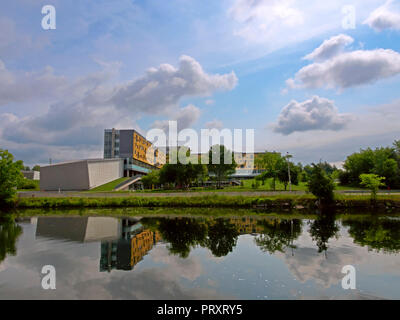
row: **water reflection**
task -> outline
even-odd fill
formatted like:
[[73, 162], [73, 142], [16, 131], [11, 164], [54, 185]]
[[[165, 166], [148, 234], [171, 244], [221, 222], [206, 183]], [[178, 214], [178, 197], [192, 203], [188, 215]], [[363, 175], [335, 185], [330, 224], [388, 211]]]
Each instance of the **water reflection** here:
[[400, 250], [400, 218], [386, 218], [373, 216], [368, 219], [351, 219], [343, 221], [343, 225], [349, 227], [349, 233], [354, 240], [354, 242], [362, 246], [367, 246], [369, 250], [374, 250], [378, 252], [382, 251], [385, 253], [398, 253]]
[[[357, 266], [357, 276], [371, 296], [400, 297], [400, 254], [400, 221], [399, 217], [375, 216], [346, 216], [336, 217], [331, 214], [319, 214], [313, 220], [278, 216], [221, 217], [217, 218], [185, 216], [176, 217], [126, 217], [122, 218], [106, 217], [45, 217], [17, 219], [3, 217], [0, 222], [0, 299], [11, 294], [42, 297], [50, 295], [33, 286], [41, 281], [27, 277], [40, 277], [40, 268], [45, 264], [55, 264], [60, 278], [59, 288], [65, 288], [56, 293], [59, 298], [74, 296], [85, 298], [102, 295], [109, 298], [190, 298], [224, 297], [255, 298], [262, 297], [285, 298], [342, 296], [341, 270], [344, 265], [351, 264]], [[33, 283], [32, 291], [21, 289], [27, 281]], [[364, 293], [357, 291], [356, 298], [365, 297]]]
[[0, 217], [0, 263], [5, 259], [7, 255], [16, 255], [17, 252], [16, 243], [17, 240], [22, 233], [22, 229], [21, 226], [17, 225], [12, 217]]

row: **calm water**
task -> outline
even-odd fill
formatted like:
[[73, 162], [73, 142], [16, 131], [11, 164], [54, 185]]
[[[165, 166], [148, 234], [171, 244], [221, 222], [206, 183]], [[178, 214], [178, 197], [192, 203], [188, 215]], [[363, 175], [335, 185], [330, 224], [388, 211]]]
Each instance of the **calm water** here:
[[[324, 216], [317, 219], [285, 219], [268, 216], [247, 216], [216, 218], [174, 217], [130, 217], [58, 217], [4, 218], [0, 219], [0, 299], [195, 299], [400, 299], [400, 218], [395, 216], [347, 216], [337, 219], [331, 216]], [[53, 265], [56, 270], [56, 290], [44, 290], [41, 286], [41, 270], [44, 265]], [[356, 290], [344, 290], [341, 285], [342, 269], [346, 265], [353, 265], [356, 269]]]

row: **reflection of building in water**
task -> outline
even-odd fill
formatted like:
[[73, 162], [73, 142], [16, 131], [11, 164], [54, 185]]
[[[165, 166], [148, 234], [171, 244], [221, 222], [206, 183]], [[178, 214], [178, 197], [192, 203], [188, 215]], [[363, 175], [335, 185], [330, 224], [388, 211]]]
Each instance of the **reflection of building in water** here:
[[99, 241], [109, 239], [118, 239], [121, 232], [120, 220], [110, 217], [37, 217], [36, 237], [44, 237], [54, 239], [60, 239], [81, 242]]
[[259, 226], [258, 223], [259, 220], [254, 218], [248, 217], [245, 217], [241, 218], [230, 218], [229, 220], [231, 224], [235, 225], [237, 229], [240, 234], [246, 234], [261, 233], [263, 229], [263, 227]]
[[157, 242], [161, 240], [161, 237], [158, 231], [154, 232], [148, 229], [146, 229], [139, 223], [136, 220], [124, 219], [122, 221], [122, 231], [120, 239], [112, 241], [102, 241], [101, 246], [101, 250], [100, 271], [111, 271], [112, 269], [123, 270], [132, 270], [135, 265], [147, 254]]

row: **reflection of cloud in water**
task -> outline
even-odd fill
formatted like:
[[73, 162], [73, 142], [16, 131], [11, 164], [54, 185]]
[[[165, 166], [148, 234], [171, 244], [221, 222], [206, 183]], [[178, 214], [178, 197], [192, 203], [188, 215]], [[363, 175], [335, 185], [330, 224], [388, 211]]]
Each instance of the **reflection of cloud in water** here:
[[307, 281], [312, 280], [323, 287], [328, 288], [334, 285], [339, 284], [345, 275], [341, 273], [342, 267], [346, 265], [353, 265], [361, 263], [366, 257], [365, 253], [365, 249], [352, 246], [352, 240], [343, 231], [338, 239], [332, 238], [329, 241], [329, 247], [326, 253], [318, 253], [318, 250], [308, 233], [303, 233], [296, 243], [298, 243], [298, 248], [294, 250], [293, 257], [291, 249], [287, 249], [285, 253], [277, 253], [276, 256], [284, 260], [290, 271], [295, 277], [299, 281], [303, 283]]
[[174, 255], [170, 255], [166, 246], [160, 244], [153, 248], [149, 254], [152, 260], [157, 263], [162, 263], [168, 266], [164, 268], [166, 268], [171, 273], [189, 280], [193, 281], [199, 277], [203, 272], [203, 268], [201, 263], [199, 257], [192, 255], [184, 259]]

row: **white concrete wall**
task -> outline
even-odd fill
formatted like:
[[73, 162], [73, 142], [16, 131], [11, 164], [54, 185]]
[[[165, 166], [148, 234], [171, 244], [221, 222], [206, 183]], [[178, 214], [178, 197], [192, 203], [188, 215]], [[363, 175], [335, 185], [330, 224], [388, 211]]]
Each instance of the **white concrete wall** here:
[[38, 171], [22, 171], [24, 177], [31, 180], [40, 180], [40, 172]]
[[89, 190], [89, 179], [87, 161], [85, 160], [80, 161], [43, 166], [40, 169], [40, 190], [49, 191], [55, 191], [61, 189], [61, 191], [82, 190]]
[[91, 189], [104, 184], [115, 180], [119, 178], [123, 177], [123, 159], [114, 159], [112, 160], [98, 160], [100, 161], [90, 160], [88, 162], [89, 184], [89, 189]]
[[46, 166], [42, 166], [40, 173], [41, 177], [40, 184], [40, 190], [55, 191], [59, 190], [63, 191], [69, 191], [88, 190], [112, 181], [117, 179], [123, 177], [124, 164], [122, 159], [114, 159], [106, 160], [101, 159], [97, 160], [85, 160], [73, 162], [63, 163]]

